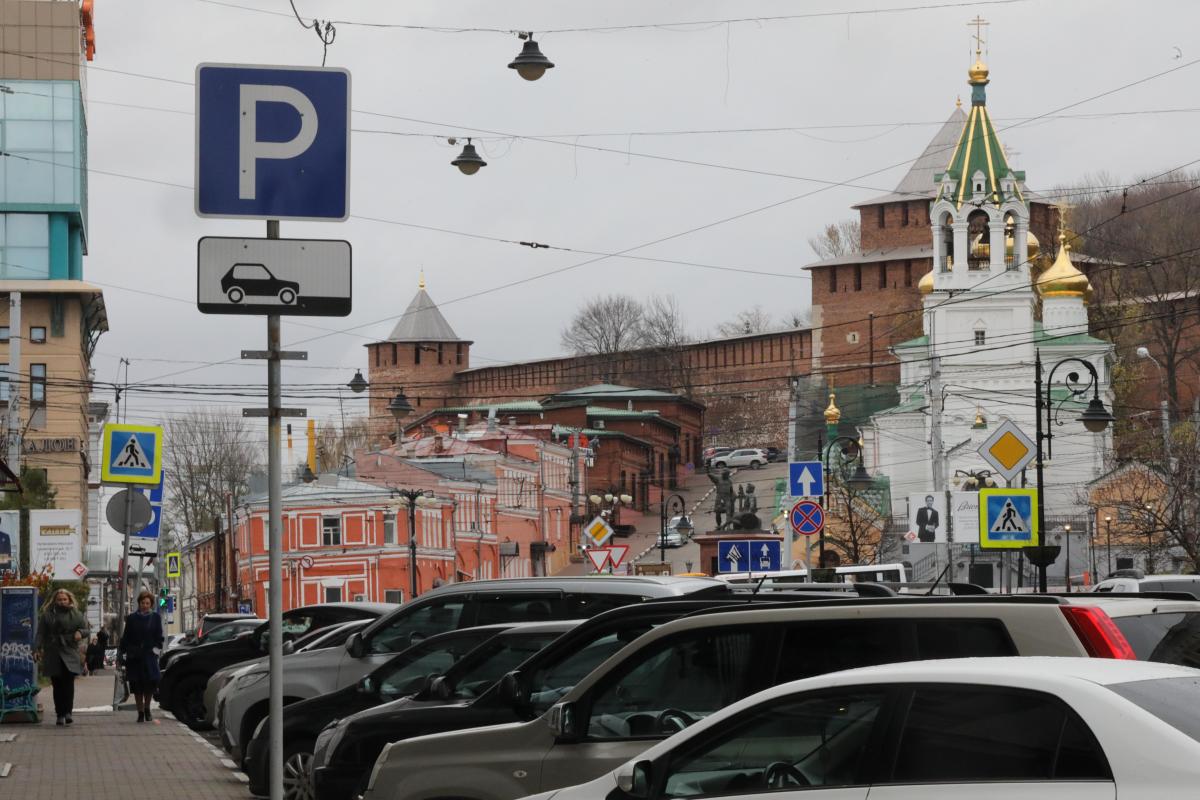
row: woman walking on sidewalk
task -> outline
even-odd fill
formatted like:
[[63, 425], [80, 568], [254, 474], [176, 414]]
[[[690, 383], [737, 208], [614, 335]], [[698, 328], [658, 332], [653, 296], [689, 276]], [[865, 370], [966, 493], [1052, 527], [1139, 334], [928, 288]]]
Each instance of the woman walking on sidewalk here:
[[36, 654], [42, 665], [42, 674], [51, 678], [57, 725], [69, 725], [73, 723], [74, 683], [76, 676], [84, 671], [78, 643], [91, 632], [85, 616], [77, 609], [74, 595], [63, 588], [53, 592], [51, 599], [43, 609], [37, 633]]
[[119, 646], [118, 657], [125, 664], [126, 676], [131, 691], [135, 696], [139, 722], [149, 721], [151, 717], [150, 706], [152, 695], [160, 678], [158, 656], [163, 646], [164, 638], [160, 616], [152, 611], [154, 595], [144, 590], [138, 596], [138, 610], [127, 617]]

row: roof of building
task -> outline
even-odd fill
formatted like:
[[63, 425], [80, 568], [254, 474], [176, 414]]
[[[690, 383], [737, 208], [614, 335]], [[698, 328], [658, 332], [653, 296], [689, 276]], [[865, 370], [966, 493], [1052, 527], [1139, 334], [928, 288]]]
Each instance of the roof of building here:
[[650, 448], [654, 447], [652, 443], [645, 439], [620, 431], [604, 429], [585, 428], [581, 429], [558, 425], [555, 425], [552, 431], [552, 436], [568, 436], [575, 433], [579, 433], [591, 439], [610, 438], [616, 438], [628, 440]]
[[681, 396], [668, 392], [620, 385], [614, 384], [602, 383], [556, 393], [553, 397], [614, 397], [635, 399], [640, 398], [677, 398]]
[[[971, 70], [972, 100], [971, 108], [943, 174], [954, 184], [943, 183], [938, 191], [937, 199], [949, 199], [959, 208], [977, 195], [995, 206], [1012, 199], [1025, 201], [1020, 184], [1024, 179], [1024, 173], [1012, 170], [997, 135], [986, 106], [985, 86], [988, 82], [986, 67], [979, 60]], [[974, 186], [975, 176], [980, 176], [983, 190], [976, 192]], [[942, 180], [942, 174], [937, 174], [934, 180]]]
[[484, 411], [496, 409], [497, 413], [516, 413], [520, 412], [531, 413], [538, 413], [543, 410], [542, 405], [537, 400], [531, 401], [514, 401], [502, 403], [479, 403], [460, 406], [440, 407], [433, 410], [433, 414], [454, 413], [466, 413]]
[[[315, 482], [290, 484], [282, 486], [282, 501], [284, 505], [302, 505], [330, 501], [341, 502], [389, 497], [390, 492], [388, 488], [339, 475], [322, 474]], [[266, 505], [268, 498], [267, 493], [258, 493], [247, 498], [246, 503], [252, 506]]]
[[931, 243], [926, 245], [915, 245], [876, 249], [868, 251], [861, 251], [808, 264], [802, 269], [811, 269], [831, 266], [870, 263], [900, 260], [912, 260], [924, 258], [932, 258], [933, 251]]
[[424, 458], [422, 459], [403, 459], [405, 464], [430, 472], [448, 480], [476, 482], [490, 484], [495, 484], [497, 480], [494, 468], [485, 468], [473, 463], [467, 458]]
[[1108, 341], [1085, 334], [1075, 334], [1063, 335], [1049, 334], [1045, 332], [1043, 323], [1039, 321], [1034, 321], [1034, 337], [1035, 343], [1042, 346], [1055, 345], [1070, 345], [1091, 344], [1112, 345]]
[[465, 340], [460, 339], [443, 316], [422, 285], [398, 321], [387, 340], [394, 342], [460, 342]]
[[898, 405], [875, 412], [876, 416], [915, 412], [927, 407], [928, 403], [924, 394], [916, 391]]
[[962, 131], [968, 115], [960, 108], [956, 108], [948, 119], [941, 127], [892, 192], [857, 204], [851, 207], [856, 208], [890, 202], [896, 202], [917, 198], [931, 198], [936, 190], [935, 175], [944, 171]]
[[586, 411], [587, 416], [592, 417], [598, 417], [612, 419], [633, 419], [660, 418], [660, 412], [656, 410], [634, 410], [619, 408], [611, 408], [599, 406], [587, 406]]

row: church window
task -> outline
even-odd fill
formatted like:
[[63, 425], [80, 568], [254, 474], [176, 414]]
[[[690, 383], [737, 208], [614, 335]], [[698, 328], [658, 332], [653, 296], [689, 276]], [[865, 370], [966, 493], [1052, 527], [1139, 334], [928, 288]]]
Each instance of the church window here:
[[882, 289], [886, 289], [887, 285], [888, 269], [886, 264], [879, 264], [878, 288]]
[[910, 223], [910, 211], [908, 202], [907, 203], [902, 204], [902, 225], [907, 227]]
[[970, 250], [968, 257], [968, 270], [987, 270], [990, 263], [990, 221], [987, 213], [981, 210], [977, 210], [968, 215], [968, 238]]
[[885, 205], [881, 204], [882, 205], [877, 206], [877, 216], [878, 228], [883, 229], [886, 227], [885, 222]]
[[986, 332], [982, 330], [974, 330], [974, 344], [977, 346], [982, 346], [986, 344]]

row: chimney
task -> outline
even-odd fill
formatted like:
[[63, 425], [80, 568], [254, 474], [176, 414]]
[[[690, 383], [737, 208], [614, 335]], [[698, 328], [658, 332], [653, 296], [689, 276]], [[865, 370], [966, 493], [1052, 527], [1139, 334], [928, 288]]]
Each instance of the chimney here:
[[467, 426], [468, 415], [464, 413], [460, 413], [457, 415], [458, 423], [458, 432], [459, 438], [465, 437]]
[[443, 435], [441, 433], [437, 433], [434, 437], [434, 453], [441, 453], [445, 451]]
[[634, 409], [632, 399], [628, 399], [627, 402], [627, 410], [629, 411], [633, 411]]
[[487, 432], [492, 433], [497, 432], [497, 410], [494, 406], [489, 408], [487, 418]]

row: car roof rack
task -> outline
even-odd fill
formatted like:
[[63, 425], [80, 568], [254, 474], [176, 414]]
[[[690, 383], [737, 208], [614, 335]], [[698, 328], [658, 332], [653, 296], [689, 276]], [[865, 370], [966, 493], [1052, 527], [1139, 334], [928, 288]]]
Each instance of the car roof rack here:
[[786, 592], [792, 593], [817, 592], [835, 592], [864, 597], [892, 597], [898, 594], [892, 586], [873, 582], [806, 582], [800, 583], [788, 581], [775, 582], [769, 576], [758, 581], [727, 584], [731, 594], [739, 595]]
[[1110, 598], [1149, 599], [1187, 601], [1196, 601], [1200, 599], [1196, 594], [1184, 591], [1140, 591], [1136, 592], [1075, 592], [1071, 593], [1061, 592], [1048, 593], [1054, 596], [1072, 598], [1086, 598], [1091, 597]]
[[932, 589], [945, 589], [937, 593], [941, 595], [968, 596], [979, 596], [992, 594], [985, 588], [976, 584], [962, 582], [881, 582], [886, 586], [894, 589], [901, 594], [921, 594]]

